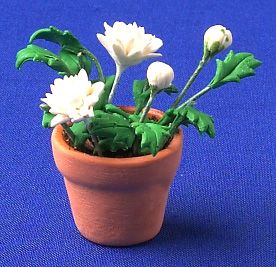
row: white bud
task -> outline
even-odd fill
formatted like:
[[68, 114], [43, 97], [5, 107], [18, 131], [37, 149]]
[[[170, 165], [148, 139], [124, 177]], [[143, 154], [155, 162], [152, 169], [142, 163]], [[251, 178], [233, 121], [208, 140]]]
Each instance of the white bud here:
[[204, 35], [204, 45], [210, 55], [213, 55], [225, 49], [231, 45], [232, 43], [232, 36], [231, 32], [221, 25], [214, 25], [207, 30]]
[[155, 87], [159, 90], [161, 90], [169, 87], [170, 86], [174, 78], [174, 72], [172, 68], [169, 65], [162, 62], [157, 61], [149, 65], [147, 72], [147, 78], [149, 82], [150, 85]]

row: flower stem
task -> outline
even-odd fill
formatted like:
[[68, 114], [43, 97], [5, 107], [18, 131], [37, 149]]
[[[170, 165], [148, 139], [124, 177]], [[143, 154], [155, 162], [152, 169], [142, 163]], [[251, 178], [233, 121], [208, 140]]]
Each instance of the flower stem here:
[[89, 119], [85, 119], [85, 122], [87, 130], [91, 138], [94, 145], [94, 148], [93, 155], [103, 156], [101, 149], [98, 143], [97, 137], [92, 133], [91, 128], [90, 120]]
[[73, 146], [74, 144], [74, 140], [75, 136], [73, 132], [67, 124], [68, 123], [63, 123], [61, 124], [65, 132], [70, 140], [72, 144]]
[[86, 49], [82, 51], [82, 53], [89, 57], [95, 65], [98, 73], [99, 79], [100, 81], [105, 82], [105, 80], [101, 66], [97, 58], [96, 57], [96, 56]]
[[191, 76], [183, 89], [174, 102], [171, 107], [172, 108], [176, 108], [179, 103], [185, 95], [192, 84], [203, 68], [206, 63], [208, 62], [208, 58], [204, 57], [200, 60], [199, 64], [194, 72]]
[[109, 96], [108, 103], [111, 103], [115, 92], [117, 87], [122, 74], [124, 70], [125, 69], [120, 66], [116, 64], [116, 71], [115, 80], [114, 80], [112, 88]]
[[154, 91], [151, 87], [151, 91], [150, 96], [145, 108], [144, 108], [143, 112], [139, 121], [140, 123], [144, 122], [145, 119], [147, 115], [148, 111], [149, 111], [152, 104], [153, 100], [157, 93], [155, 89]]
[[178, 107], [181, 108], [182, 108], [186, 106], [190, 103], [196, 100], [205, 94], [213, 88], [208, 85], [196, 94], [194, 95]]

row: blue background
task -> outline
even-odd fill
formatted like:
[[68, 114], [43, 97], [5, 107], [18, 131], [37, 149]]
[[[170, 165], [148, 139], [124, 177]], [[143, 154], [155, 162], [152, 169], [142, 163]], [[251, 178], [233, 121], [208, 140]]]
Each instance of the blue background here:
[[[261, 1], [221, 1], [155, 0], [130, 1], [126, 0], [116, 1], [101, 0], [89, 1], [13, 1], [2, 2], [0, 21], [1, 96], [0, 151], [0, 266], [147, 266], [275, 266], [275, 106], [276, 4], [275, 0]], [[215, 119], [217, 135], [213, 141], [206, 136], [202, 137], [192, 128], [185, 129], [185, 139], [182, 162], [171, 189], [164, 224], [161, 232], [153, 241], [137, 246], [126, 248], [108, 248], [91, 243], [80, 236], [74, 225], [61, 175], [57, 171], [52, 158], [50, 143], [51, 130], [41, 128], [41, 112], [38, 107], [40, 100], [49, 89], [49, 85], [57, 76], [55, 72], [40, 63], [27, 63], [20, 71], [16, 71], [14, 65], [16, 52], [27, 44], [28, 38], [35, 30], [51, 25], [70, 30], [80, 39], [82, 43], [98, 56], [106, 74], [113, 74], [115, 70], [114, 63], [105, 50], [96, 39], [96, 33], [103, 32], [103, 21], [112, 24], [117, 20], [131, 22], [135, 21], [163, 40], [165, 45], [159, 50], [163, 55], [162, 61], [170, 64], [175, 70], [175, 84], [181, 88], [196, 66], [202, 51], [202, 35], [210, 25], [221, 24], [232, 30], [234, 41], [231, 48], [236, 51], [248, 51], [264, 62], [255, 77], [245, 79], [239, 84], [231, 83], [215, 91], [198, 101], [198, 108], [212, 115]], [[131, 87], [133, 79], [144, 79], [149, 60], [126, 71], [116, 95], [116, 104], [133, 104]], [[191, 89], [190, 95], [200, 89], [211, 79], [215, 69], [215, 62], [211, 62], [202, 73]], [[165, 110], [174, 98], [160, 96], [153, 106]], [[217, 56], [223, 59], [225, 52]]]

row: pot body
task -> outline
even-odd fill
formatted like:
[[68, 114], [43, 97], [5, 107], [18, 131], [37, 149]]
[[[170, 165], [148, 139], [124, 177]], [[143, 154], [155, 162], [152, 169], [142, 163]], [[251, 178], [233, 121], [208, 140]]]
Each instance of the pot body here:
[[[175, 136], [167, 148], [161, 151], [154, 157], [150, 155], [130, 158], [106, 158], [93, 156], [77, 151], [70, 147], [63, 139], [61, 126], [57, 126], [52, 133], [52, 146], [54, 159], [58, 169], [63, 175], [75, 223], [81, 234], [89, 240], [99, 244], [113, 246], [125, 246], [137, 244], [151, 239], [158, 234], [162, 225], [166, 205], [170, 186], [174, 177], [181, 158], [183, 138], [182, 131]], [[162, 116], [162, 112], [152, 109], [148, 115], [157, 119]], [[131, 112], [133, 108], [124, 106], [124, 110]]]

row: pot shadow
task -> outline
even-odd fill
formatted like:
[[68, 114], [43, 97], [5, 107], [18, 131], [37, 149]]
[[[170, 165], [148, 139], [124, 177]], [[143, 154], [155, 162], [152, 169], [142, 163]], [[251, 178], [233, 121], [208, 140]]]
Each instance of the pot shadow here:
[[178, 246], [188, 245], [190, 247], [196, 247], [200, 244], [202, 246], [208, 246], [210, 245], [219, 247], [223, 246], [227, 246], [228, 248], [236, 246], [237, 243], [241, 237], [241, 234], [239, 234], [239, 229], [240, 227], [235, 220], [235, 222], [217, 218], [213, 218], [207, 221], [201, 219], [197, 216], [184, 219], [180, 217], [168, 216], [165, 220], [159, 234], [153, 239], [145, 243], [151, 244], [154, 247], [162, 246], [166, 245], [171, 246], [171, 245]]

